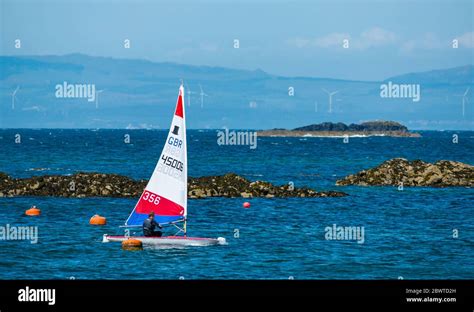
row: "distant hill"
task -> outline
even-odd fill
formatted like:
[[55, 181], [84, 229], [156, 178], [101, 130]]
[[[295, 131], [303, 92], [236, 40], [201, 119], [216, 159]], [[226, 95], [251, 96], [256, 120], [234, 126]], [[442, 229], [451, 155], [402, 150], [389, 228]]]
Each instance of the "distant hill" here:
[[427, 72], [414, 73], [410, 73], [389, 78], [384, 81], [389, 81], [401, 83], [412, 83], [434, 85], [457, 85], [474, 84], [474, 66], [472, 65], [463, 66], [447, 69], [427, 71]]
[[[13, 128], [168, 128], [180, 81], [184, 80], [186, 93], [185, 97], [189, 128], [211, 129], [224, 127], [245, 129], [293, 128], [305, 124], [311, 124], [324, 122], [361, 123], [368, 120], [397, 120], [412, 129], [473, 129], [474, 111], [470, 100], [466, 105], [463, 117], [461, 96], [470, 86], [474, 92], [473, 65], [419, 73], [413, 73], [390, 78], [385, 81], [354, 81], [312, 77], [286, 77], [270, 74], [260, 70], [238, 70], [229, 68], [152, 62], [143, 60], [96, 57], [80, 54], [71, 54], [62, 56], [0, 56], [0, 127]], [[399, 83], [415, 83], [421, 85], [421, 100], [415, 103], [409, 98], [380, 98], [380, 86], [388, 81]], [[70, 84], [90, 84], [100, 91], [96, 99], [57, 97], [56, 87], [66, 82]], [[336, 92], [330, 102], [327, 92]]]

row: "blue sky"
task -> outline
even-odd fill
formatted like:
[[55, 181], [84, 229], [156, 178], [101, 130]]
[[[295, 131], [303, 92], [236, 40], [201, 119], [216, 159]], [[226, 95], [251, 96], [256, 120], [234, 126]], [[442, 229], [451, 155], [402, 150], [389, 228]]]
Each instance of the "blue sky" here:
[[[261, 68], [269, 73], [290, 76], [307, 76], [365, 80], [377, 80], [404, 73], [451, 67], [474, 63], [474, 1], [450, 0], [418, 1], [363, 1], [337, 0], [327, 1], [130, 1], [100, 1], [1, 0], [1, 36], [0, 55], [32, 55], [82, 53], [98, 56], [146, 59], [159, 62], [166, 61], [197, 65], [207, 65], [249, 69]], [[22, 49], [14, 49], [14, 39], [22, 39]], [[451, 43], [456, 37], [459, 41], [459, 49], [452, 49]], [[125, 49], [122, 42], [126, 39], [131, 40], [131, 49]], [[349, 49], [342, 49], [343, 39], [349, 39]], [[240, 49], [234, 49], [234, 39], [240, 40]]]

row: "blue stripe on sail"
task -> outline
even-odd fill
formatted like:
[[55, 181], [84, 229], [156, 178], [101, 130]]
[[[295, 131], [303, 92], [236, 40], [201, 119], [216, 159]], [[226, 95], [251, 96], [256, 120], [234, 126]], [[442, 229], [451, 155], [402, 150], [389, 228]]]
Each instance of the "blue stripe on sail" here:
[[[148, 218], [148, 214], [143, 214], [137, 213], [134, 211], [128, 220], [126, 224], [127, 225], [134, 226], [139, 225], [143, 225], [144, 220]], [[159, 223], [166, 223], [178, 221], [184, 219], [183, 216], [163, 216], [155, 215], [155, 221]]]

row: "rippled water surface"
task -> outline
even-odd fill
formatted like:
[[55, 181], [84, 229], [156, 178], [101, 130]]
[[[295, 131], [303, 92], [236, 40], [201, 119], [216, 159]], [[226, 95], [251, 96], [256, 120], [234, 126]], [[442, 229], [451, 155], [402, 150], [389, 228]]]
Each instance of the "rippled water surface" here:
[[[88, 198], [78, 199], [40, 197], [0, 198], [0, 224], [39, 226], [39, 239], [37, 245], [26, 241], [0, 241], [0, 279], [9, 279], [173, 279], [285, 279], [292, 275], [295, 279], [395, 279], [401, 276], [406, 279], [474, 278], [474, 190], [467, 188], [405, 188], [402, 192], [393, 187], [335, 187], [335, 181], [344, 176], [376, 165], [390, 158], [399, 157], [429, 161], [448, 159], [474, 164], [474, 132], [423, 132], [423, 138], [393, 138], [381, 137], [353, 138], [345, 145], [341, 139], [325, 138], [258, 138], [258, 148], [253, 150], [245, 146], [217, 146], [215, 131], [190, 130], [188, 134], [189, 172], [192, 176], [214, 175], [235, 172], [251, 180], [265, 180], [280, 184], [293, 182], [296, 187], [306, 186], [321, 190], [326, 189], [343, 190], [351, 195], [343, 198], [287, 199], [251, 199], [251, 209], [242, 209], [243, 199], [212, 198], [201, 200], [189, 200], [189, 236], [226, 237], [229, 245], [223, 246], [171, 249], [149, 249], [133, 252], [120, 250], [120, 244], [103, 244], [100, 239], [104, 233], [113, 234], [123, 232], [120, 228], [137, 199]], [[0, 130], [0, 171], [15, 177], [51, 174], [71, 174], [78, 171], [93, 171], [126, 175], [137, 179], [150, 177], [165, 139], [166, 131], [118, 130]], [[341, 226], [364, 226], [364, 242], [325, 240], [325, 228], [334, 224]], [[101, 228], [88, 225], [89, 218], [96, 213], [106, 216], [108, 223]], [[42, 209], [42, 216], [33, 218], [24, 216], [24, 211], [33, 204]], [[452, 144], [452, 135], [459, 134], [459, 144]], [[131, 144], [124, 144], [124, 134], [130, 134]], [[15, 134], [21, 134], [21, 144], [15, 144]], [[455, 228], [459, 233], [459, 238], [452, 238]]]

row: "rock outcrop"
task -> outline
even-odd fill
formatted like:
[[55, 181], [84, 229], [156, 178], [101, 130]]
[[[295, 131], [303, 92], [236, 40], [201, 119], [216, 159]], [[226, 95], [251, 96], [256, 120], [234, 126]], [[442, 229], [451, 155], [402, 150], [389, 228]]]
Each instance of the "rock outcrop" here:
[[397, 158], [386, 161], [377, 167], [368, 170], [364, 170], [355, 174], [347, 176], [343, 179], [337, 181], [336, 185], [385, 186], [392, 185], [415, 186], [445, 187], [460, 186], [470, 187], [474, 186], [474, 166], [459, 162], [444, 160], [439, 161], [433, 164], [418, 160], [411, 161], [401, 158]]
[[353, 124], [347, 125], [343, 123], [337, 123], [327, 122], [296, 128], [292, 130], [296, 131], [370, 131], [395, 131], [406, 132], [408, 131], [407, 127], [397, 122], [391, 121], [371, 121], [367, 122], [364, 122], [360, 124]]
[[[23, 179], [16, 179], [0, 172], [0, 197], [29, 196], [41, 196], [74, 197], [80, 198], [87, 197], [139, 197], [148, 182], [144, 180], [138, 181], [120, 175], [95, 173], [79, 173], [68, 176], [40, 176]], [[336, 197], [347, 196], [345, 192], [331, 191], [317, 192], [308, 188], [293, 188], [288, 185], [276, 186], [268, 182], [258, 181], [252, 182], [233, 173], [220, 176], [213, 176], [188, 179], [188, 198], [224, 197], [265, 197], [269, 198], [278, 197]]]
[[343, 123], [338, 123], [326, 122], [318, 124], [314, 124], [297, 128], [291, 130], [281, 129], [276, 129], [261, 131], [257, 132], [259, 136], [294, 136], [298, 137], [303, 136], [330, 136], [358, 135], [362, 136], [379, 135], [398, 137], [420, 137], [420, 133], [409, 132], [406, 126], [394, 121], [370, 121], [359, 124], [354, 124], [347, 125]]

